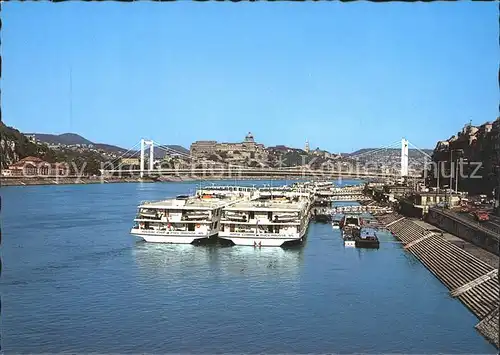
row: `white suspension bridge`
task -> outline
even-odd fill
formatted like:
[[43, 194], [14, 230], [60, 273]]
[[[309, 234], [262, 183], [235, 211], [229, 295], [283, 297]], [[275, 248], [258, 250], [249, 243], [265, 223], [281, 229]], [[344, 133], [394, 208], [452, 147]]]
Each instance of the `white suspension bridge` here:
[[[142, 139], [131, 148], [103, 166], [100, 174], [107, 176], [127, 174], [134, 175], [139, 174], [141, 178], [145, 176], [195, 176], [202, 175], [255, 176], [309, 176], [317, 174], [323, 176], [367, 177], [380, 178], [415, 178], [421, 176], [421, 170], [409, 169], [409, 146], [420, 153], [420, 159], [414, 158], [418, 166], [422, 167], [424, 162], [432, 160], [428, 154], [412, 144], [404, 138], [384, 147], [361, 152], [347, 157], [351, 161], [364, 162], [363, 166], [353, 169], [352, 166], [347, 167], [338, 161], [336, 169], [331, 163], [326, 169], [312, 168], [310, 164], [291, 167], [269, 167], [262, 164], [258, 167], [251, 167], [226, 163], [216, 162], [206, 159], [194, 159], [189, 153], [171, 148], [164, 144], [159, 143], [152, 140]], [[164, 168], [159, 160], [155, 159], [155, 153], [158, 149], [166, 156], [175, 156], [181, 158], [184, 163], [174, 167]], [[393, 158], [393, 166], [387, 166], [387, 161], [380, 162], [376, 157], [390, 150]], [[131, 159], [139, 162], [136, 164], [130, 164]], [[393, 154], [400, 148], [400, 154]], [[124, 170], [123, 166], [130, 167]]]

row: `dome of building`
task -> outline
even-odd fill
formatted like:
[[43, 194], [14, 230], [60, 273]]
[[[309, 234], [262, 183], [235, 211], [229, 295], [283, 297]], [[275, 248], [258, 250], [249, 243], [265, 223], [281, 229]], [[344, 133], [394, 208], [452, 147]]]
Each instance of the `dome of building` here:
[[250, 132], [246, 135], [245, 140], [245, 142], [254, 142], [254, 138], [251, 132]]

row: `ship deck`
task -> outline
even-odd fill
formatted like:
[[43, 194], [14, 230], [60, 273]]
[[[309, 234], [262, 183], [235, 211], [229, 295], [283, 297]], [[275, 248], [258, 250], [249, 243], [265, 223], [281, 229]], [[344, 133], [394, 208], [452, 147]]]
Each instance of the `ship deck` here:
[[307, 205], [305, 202], [294, 202], [274, 200], [263, 201], [255, 200], [251, 200], [247, 201], [243, 201], [235, 203], [225, 208], [226, 210], [231, 211], [243, 211], [248, 210], [257, 211], [255, 210], [264, 211], [292, 212], [299, 212], [305, 209]]
[[[212, 198], [208, 199], [196, 198], [190, 198], [185, 200], [167, 199], [159, 201], [141, 203], [140, 208], [165, 209], [212, 209], [224, 206], [232, 202], [236, 202], [238, 200]], [[184, 204], [180, 203], [181, 200], [186, 202]]]

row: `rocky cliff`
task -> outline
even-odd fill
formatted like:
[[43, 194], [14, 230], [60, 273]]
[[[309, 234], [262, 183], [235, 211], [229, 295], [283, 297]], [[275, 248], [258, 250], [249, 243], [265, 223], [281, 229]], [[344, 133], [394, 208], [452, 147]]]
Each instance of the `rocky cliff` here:
[[3, 122], [0, 122], [0, 164], [2, 169], [7, 167], [25, 157], [30, 156], [36, 156], [50, 160], [50, 150], [45, 146], [36, 144], [32, 142], [19, 131], [11, 127], [6, 126]]

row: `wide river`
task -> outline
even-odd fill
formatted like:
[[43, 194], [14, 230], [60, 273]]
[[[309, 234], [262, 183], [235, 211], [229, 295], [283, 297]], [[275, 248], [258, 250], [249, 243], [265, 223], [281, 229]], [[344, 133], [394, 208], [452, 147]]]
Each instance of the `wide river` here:
[[496, 353], [495, 348], [473, 329], [478, 320], [458, 301], [451, 298], [446, 288], [428, 270], [389, 235], [382, 235], [380, 250], [345, 249], [338, 232], [325, 224], [311, 224], [305, 245], [292, 249], [271, 248], [158, 245], [141, 242], [129, 234], [138, 203], [143, 200], [154, 200], [194, 191], [196, 183], [170, 183], [138, 184], [113, 184], [9, 187], [1, 188], [2, 208], [1, 340], [4, 353], [263, 353]]

